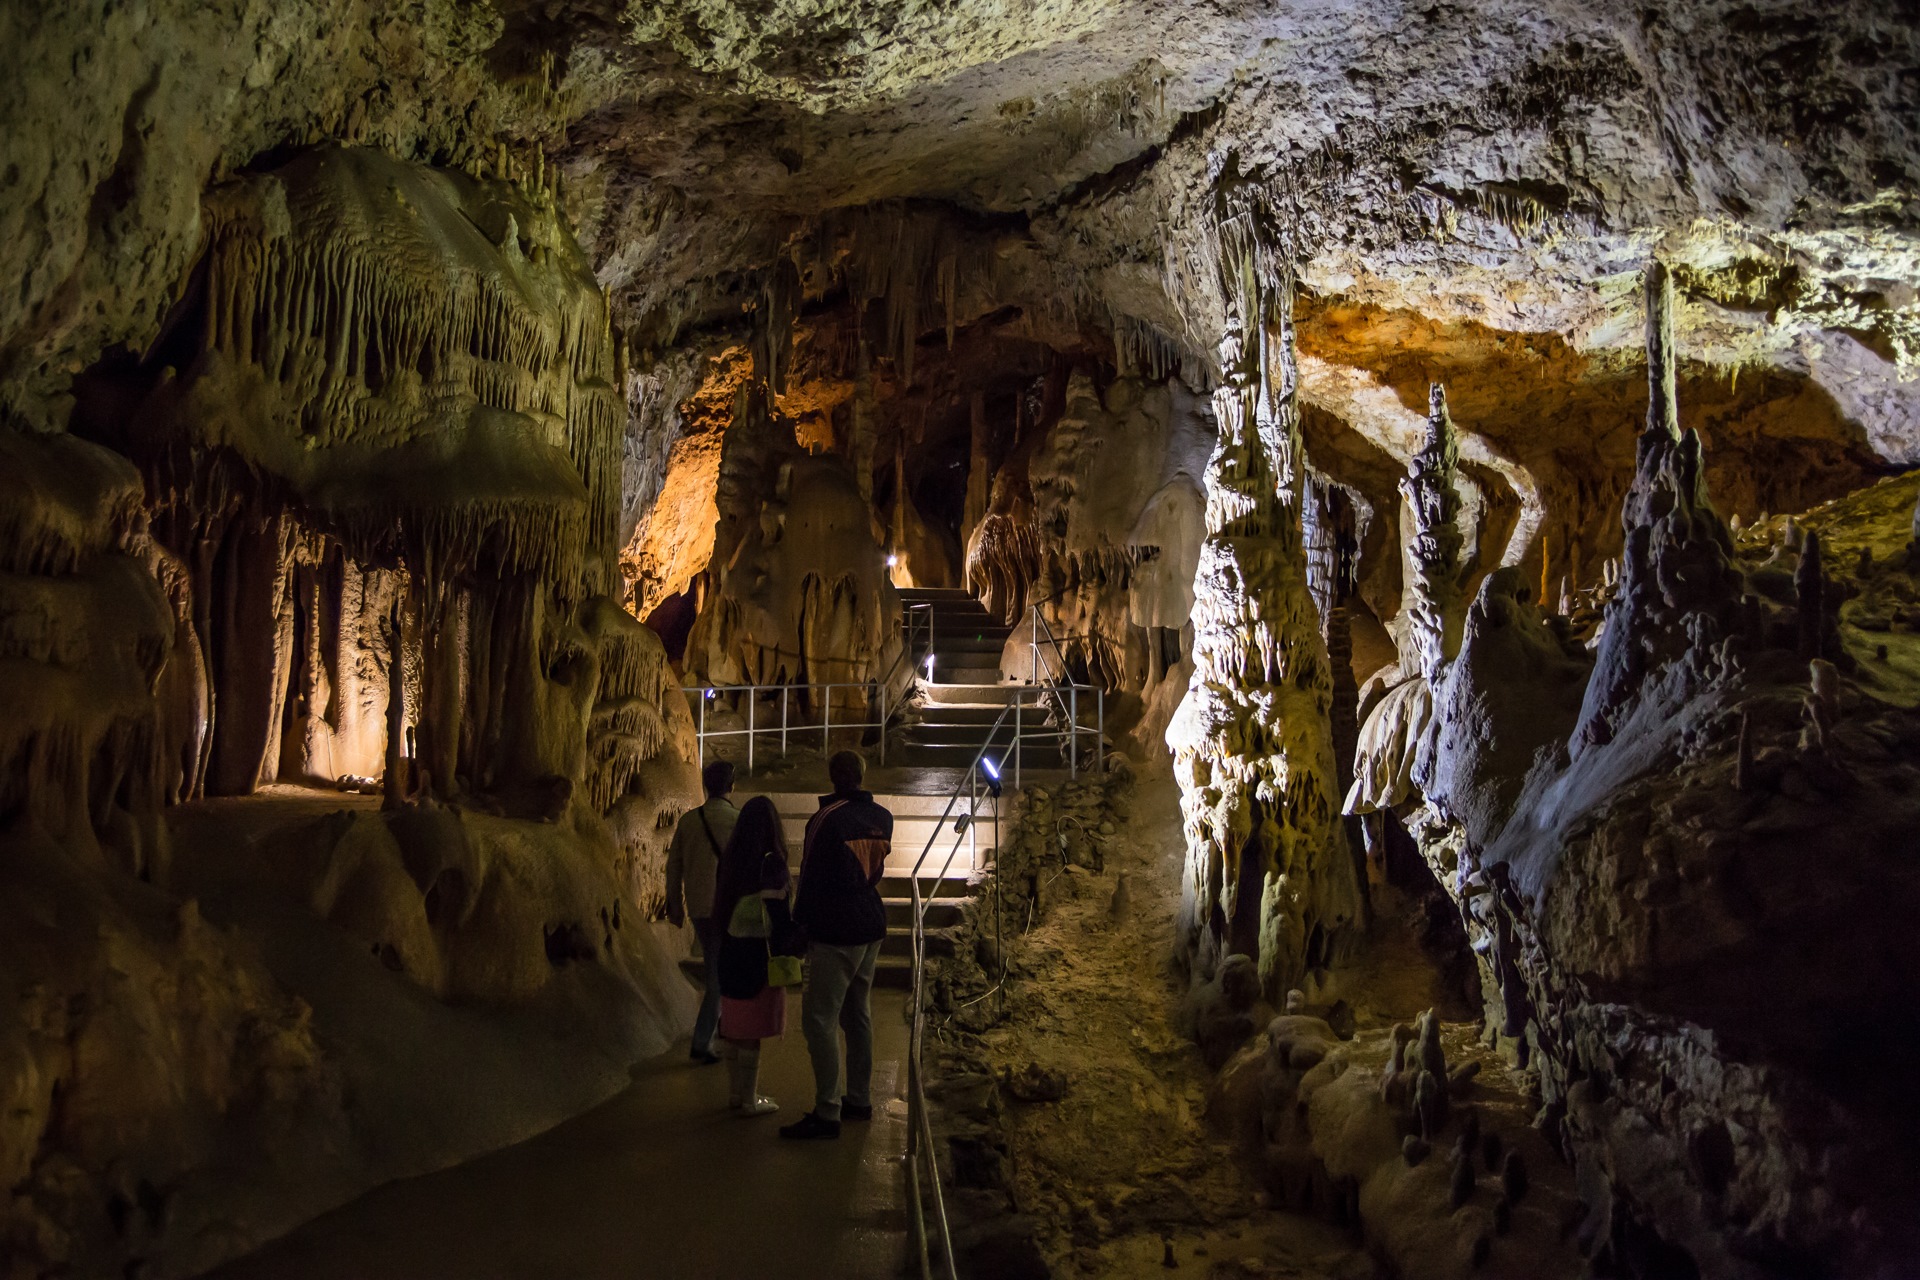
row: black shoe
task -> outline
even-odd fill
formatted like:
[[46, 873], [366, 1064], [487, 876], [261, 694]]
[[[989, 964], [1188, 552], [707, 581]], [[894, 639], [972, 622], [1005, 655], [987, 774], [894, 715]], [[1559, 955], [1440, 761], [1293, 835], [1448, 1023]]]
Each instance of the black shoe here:
[[873, 1107], [869, 1105], [856, 1105], [843, 1096], [840, 1111], [842, 1121], [870, 1121], [873, 1116]]
[[798, 1120], [779, 1129], [780, 1138], [793, 1140], [836, 1139], [840, 1136], [841, 1121], [823, 1119], [810, 1110]]
[[689, 1054], [690, 1060], [697, 1065], [703, 1066], [716, 1064], [721, 1061], [721, 1057], [708, 1050], [692, 1049]]

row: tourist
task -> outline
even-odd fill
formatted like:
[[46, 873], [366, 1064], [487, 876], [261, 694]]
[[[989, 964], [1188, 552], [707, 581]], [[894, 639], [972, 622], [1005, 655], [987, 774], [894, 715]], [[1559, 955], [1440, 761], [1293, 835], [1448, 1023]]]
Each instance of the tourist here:
[[719, 1034], [726, 1043], [730, 1064], [729, 1106], [744, 1119], [777, 1111], [779, 1104], [757, 1092], [760, 1041], [784, 1034], [787, 987], [774, 982], [775, 957], [790, 957], [793, 930], [788, 901], [788, 849], [775, 805], [767, 797], [756, 797], [745, 804], [721, 863], [714, 898], [712, 926], [720, 936], [717, 961], [721, 994]]
[[[838, 1138], [842, 1120], [870, 1120], [872, 1062], [871, 987], [887, 922], [879, 888], [890, 848], [894, 817], [861, 787], [865, 763], [857, 753], [843, 750], [827, 762], [834, 793], [824, 797], [807, 825], [794, 916], [808, 938], [808, 974], [802, 1005], [803, 1028], [815, 1076], [816, 1092], [813, 1110], [780, 1130], [781, 1137], [791, 1139]], [[840, 1029], [846, 1038], [846, 1093], [840, 1094]]]
[[689, 1057], [702, 1066], [719, 1062], [712, 1046], [719, 1015], [721, 996], [716, 962], [720, 935], [712, 926], [714, 886], [720, 859], [740, 814], [728, 798], [734, 786], [734, 765], [722, 760], [706, 765], [701, 775], [707, 798], [703, 804], [682, 816], [668, 850], [665, 893], [667, 918], [677, 929], [690, 917], [705, 964], [705, 991], [693, 1030]]

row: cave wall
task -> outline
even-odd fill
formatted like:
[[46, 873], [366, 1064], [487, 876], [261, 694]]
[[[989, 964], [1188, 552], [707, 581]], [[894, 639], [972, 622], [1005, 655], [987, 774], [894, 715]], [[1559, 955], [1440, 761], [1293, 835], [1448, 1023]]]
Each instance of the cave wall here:
[[[1, 427], [8, 459], [5, 774], [0, 840], [6, 874], [6, 1198], [0, 1209], [9, 1254], [32, 1274], [138, 1265], [188, 1275], [390, 1176], [424, 1170], [535, 1131], [626, 1083], [625, 1064], [666, 1044], [688, 1013], [671, 946], [645, 922], [659, 907], [665, 836], [692, 793], [691, 724], [657, 638], [611, 599], [626, 402], [606, 303], [541, 181], [408, 164], [379, 149], [320, 146], [207, 190], [200, 251], [163, 326], [141, 355], [115, 352], [72, 381], [70, 432]], [[472, 1062], [464, 1083], [429, 1095], [365, 1043], [427, 1034]], [[515, 1016], [592, 1029], [565, 1054], [515, 1044]], [[495, 1008], [500, 1022], [463, 1020], [439, 999]], [[390, 1107], [421, 1119], [385, 1132]]]
[[[1910, 476], [1822, 506], [1826, 536], [1845, 528], [1852, 560], [1827, 570], [1817, 533], [1784, 524], [1736, 542], [1713, 506], [1700, 442], [1678, 393], [1669, 275], [1656, 263], [1645, 290], [1650, 405], [1621, 519], [1626, 551], [1598, 623], [1583, 636], [1511, 568], [1488, 577], [1465, 615], [1458, 653], [1396, 688], [1371, 713], [1349, 811], [1391, 810], [1458, 904], [1481, 965], [1488, 1036], [1540, 1075], [1540, 1128], [1575, 1167], [1586, 1208], [1578, 1243], [1596, 1263], [1638, 1274], [1769, 1275], [1806, 1267], [1830, 1274], [1879, 1274], [1914, 1247], [1899, 1210], [1914, 1171], [1900, 1149], [1913, 1117], [1897, 1095], [1864, 1082], [1904, 1075], [1913, 1037], [1899, 985], [1826, 967], [1837, 927], [1883, 957], [1903, 950], [1910, 877], [1883, 856], [1915, 828], [1907, 781], [1889, 748], [1912, 731], [1913, 686], [1895, 656], [1910, 640], [1841, 629], [1856, 597], [1908, 592], [1913, 553], [1900, 543]], [[1840, 887], [1870, 877], [1870, 902]], [[1444, 612], [1448, 596], [1425, 591], [1427, 611]], [[1431, 469], [1418, 483], [1445, 491]], [[1854, 1029], [1876, 1025], [1869, 1048]]]

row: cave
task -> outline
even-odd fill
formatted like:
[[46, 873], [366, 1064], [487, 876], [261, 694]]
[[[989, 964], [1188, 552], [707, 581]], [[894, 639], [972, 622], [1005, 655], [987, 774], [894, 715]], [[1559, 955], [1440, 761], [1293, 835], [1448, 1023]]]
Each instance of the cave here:
[[[1170, 3], [1167, 0], [353, 0], [10, 4], [0, 23], [0, 1276], [1327, 1277], [1897, 1280], [1920, 1272], [1920, 17], [1909, 4]], [[718, 1002], [719, 937], [679, 859], [731, 767], [736, 798], [765, 798], [803, 898], [854, 750], [892, 835], [848, 844], [883, 928], [856, 980], [876, 1058], [869, 1107], [850, 1058], [836, 1146], [733, 1121], [702, 995]], [[802, 1011], [826, 984], [822, 947], [738, 1117], [801, 1112], [820, 1058]]]

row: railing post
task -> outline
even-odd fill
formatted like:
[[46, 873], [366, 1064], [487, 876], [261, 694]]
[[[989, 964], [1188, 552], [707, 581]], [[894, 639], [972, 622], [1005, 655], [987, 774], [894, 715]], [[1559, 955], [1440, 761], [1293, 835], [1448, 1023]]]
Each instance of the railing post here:
[[980, 867], [978, 852], [977, 823], [979, 800], [977, 769], [973, 778], [969, 804], [969, 821], [968, 832], [971, 872], [978, 875]]
[[747, 773], [750, 778], [754, 772], [755, 750], [755, 709], [757, 701], [757, 685], [750, 685], [747, 690], [748, 710], [747, 744], [748, 750]]
[[824, 694], [823, 703], [823, 755], [830, 755], [831, 703], [832, 685], [821, 686]]
[[1024, 698], [1020, 692], [1015, 693], [1014, 784], [1017, 791], [1021, 785], [1022, 747], [1023, 738], [1022, 719]]
[[1069, 685], [1069, 716], [1070, 734], [1069, 738], [1070, 778], [1077, 779], [1077, 743], [1079, 732], [1077, 717], [1077, 699], [1078, 685]]
[[709, 688], [702, 688], [699, 692], [699, 721], [697, 738], [698, 742], [698, 759], [700, 766], [704, 769], [704, 748], [706, 737], [706, 706], [709, 699]]
[[788, 742], [789, 704], [790, 686], [783, 684], [781, 688], [782, 706], [781, 729], [781, 754], [783, 761], [788, 754]]
[[1097, 687], [1097, 729], [1095, 745], [1095, 767], [1096, 773], [1102, 769], [1104, 762], [1104, 687]]

